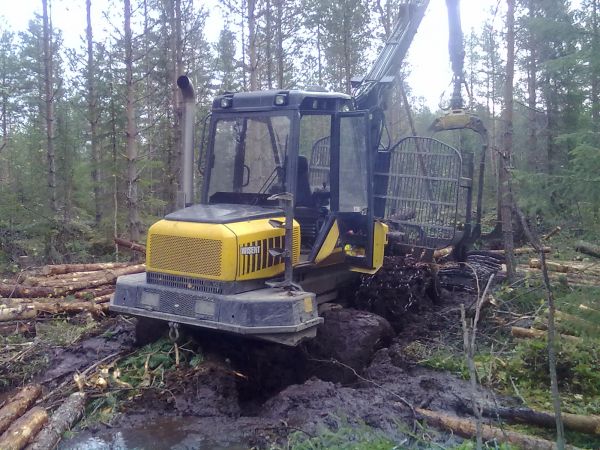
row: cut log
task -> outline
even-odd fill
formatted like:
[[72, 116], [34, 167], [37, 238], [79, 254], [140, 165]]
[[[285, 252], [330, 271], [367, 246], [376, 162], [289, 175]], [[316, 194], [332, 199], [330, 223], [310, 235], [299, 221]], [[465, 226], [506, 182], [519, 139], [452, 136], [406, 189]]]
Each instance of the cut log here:
[[128, 248], [133, 251], [141, 253], [145, 255], [146, 253], [146, 247], [143, 245], [120, 238], [116, 237], [114, 237], [114, 241], [118, 246]]
[[14, 307], [4, 307], [0, 308], [0, 322], [12, 321], [19, 320], [27, 320], [35, 318], [37, 315], [37, 313], [35, 305], [23, 303], [23, 304], [12, 306]]
[[48, 419], [48, 415], [45, 409], [41, 407], [34, 407], [21, 417], [14, 422], [4, 433], [0, 438], [0, 449], [5, 450], [20, 450], [24, 448], [32, 438], [36, 436]]
[[62, 282], [53, 287], [41, 286], [31, 287], [19, 285], [12, 285], [0, 284], [0, 296], [5, 297], [25, 297], [29, 298], [38, 297], [59, 297], [68, 295], [81, 290], [95, 288], [109, 284], [114, 284], [118, 276], [144, 272], [145, 268], [145, 264], [136, 264], [112, 270], [106, 270], [98, 271], [96, 276], [92, 278], [80, 281], [70, 283]]
[[[556, 424], [554, 413], [534, 410], [527, 408], [505, 408], [502, 407], [498, 408], [484, 409], [484, 415], [491, 417], [500, 417], [508, 421], [528, 424], [550, 428], [554, 428]], [[589, 415], [591, 416], [566, 413], [561, 414], [565, 428], [578, 432], [595, 435], [600, 435], [600, 416]]]
[[50, 450], [54, 449], [60, 440], [64, 432], [70, 430], [83, 416], [85, 404], [85, 394], [81, 392], [77, 392], [70, 395], [66, 401], [53, 413], [48, 423], [36, 437], [31, 444], [26, 447], [26, 450]]
[[[557, 447], [555, 443], [544, 439], [507, 430], [482, 423], [482, 438], [486, 441], [495, 441], [513, 444], [519, 448], [546, 450], [553, 450]], [[416, 412], [423, 416], [431, 425], [450, 430], [464, 437], [471, 438], [476, 435], [476, 423], [472, 420], [420, 408], [415, 408]], [[566, 446], [567, 449], [574, 450], [573, 446]]]
[[[546, 265], [548, 270], [553, 272], [566, 273], [577, 271], [575, 267], [565, 264], [558, 263], [550, 261], [546, 261]], [[529, 262], [529, 268], [541, 269], [541, 260], [533, 258]]]
[[108, 285], [99, 286], [98, 288], [88, 289], [76, 292], [74, 296], [79, 299], [94, 299], [98, 297], [113, 293], [115, 289], [114, 285], [106, 284]]
[[63, 301], [59, 301], [52, 303], [43, 303], [33, 302], [38, 313], [47, 313], [55, 315], [58, 314], [77, 314], [81, 312], [87, 311], [97, 316], [102, 314], [102, 310], [95, 304], [91, 302], [81, 301]]
[[96, 297], [92, 300], [93, 303], [98, 304], [102, 304], [110, 301], [111, 298], [114, 294], [114, 289], [112, 292], [102, 296]]
[[[546, 331], [539, 330], [512, 326], [511, 331], [512, 336], [519, 338], [532, 339], [540, 338], [541, 339], [545, 339], [547, 335]], [[574, 336], [567, 335], [563, 334], [559, 334], [560, 339], [562, 339], [573, 342], [581, 342], [581, 338]]]
[[63, 274], [77, 272], [85, 272], [101, 270], [124, 268], [133, 265], [130, 263], [122, 263], [110, 262], [108, 263], [78, 264], [71, 264], [49, 265], [42, 267], [41, 271], [45, 276]]
[[575, 247], [576, 252], [577, 251], [597, 258], [600, 258], [600, 246], [595, 245], [588, 242], [582, 241], [578, 241]]
[[542, 236], [542, 240], [548, 240], [560, 232], [563, 229], [559, 226], [555, 226], [551, 231], [546, 234]]
[[453, 250], [453, 246], [449, 246], [444, 248], [435, 250], [433, 254], [433, 258], [436, 259], [442, 258], [447, 256], [451, 254]]
[[7, 400], [5, 404], [0, 410], [0, 433], [2, 433], [19, 417], [24, 414], [40, 395], [42, 391], [41, 385], [37, 384], [33, 384], [24, 387], [12, 397]]
[[[516, 248], [513, 250], [513, 254], [516, 255], [521, 255], [534, 253], [538, 253], [538, 251], [532, 247], [519, 247], [521, 248]], [[506, 254], [504, 250], [487, 250], [485, 251], [494, 254], [502, 255]], [[552, 251], [551, 247], [543, 247], [543, 252], [545, 253], [549, 253]]]

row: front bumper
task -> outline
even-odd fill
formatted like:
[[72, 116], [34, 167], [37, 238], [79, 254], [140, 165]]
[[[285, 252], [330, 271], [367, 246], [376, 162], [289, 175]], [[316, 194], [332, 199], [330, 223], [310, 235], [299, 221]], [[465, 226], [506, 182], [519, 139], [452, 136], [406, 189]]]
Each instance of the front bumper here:
[[238, 334], [281, 343], [287, 345], [297, 345], [301, 340], [316, 336], [316, 327], [324, 320], [318, 316], [315, 294], [302, 291], [287, 291], [275, 288], [264, 288], [236, 294], [224, 295], [146, 283], [146, 273], [118, 277], [115, 294], [110, 303], [110, 311], [152, 318]]

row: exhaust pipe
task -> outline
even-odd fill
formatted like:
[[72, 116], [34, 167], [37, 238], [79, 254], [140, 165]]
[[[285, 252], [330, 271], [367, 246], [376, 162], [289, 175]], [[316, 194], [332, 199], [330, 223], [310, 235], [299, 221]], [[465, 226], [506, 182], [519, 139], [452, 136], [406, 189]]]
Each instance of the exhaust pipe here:
[[182, 132], [181, 138], [182, 152], [182, 164], [179, 183], [181, 189], [177, 194], [177, 205], [178, 209], [192, 205], [194, 200], [194, 134], [195, 112], [195, 95], [193, 86], [190, 80], [187, 76], [183, 75], [177, 78], [177, 85], [181, 92], [184, 102], [184, 108]]

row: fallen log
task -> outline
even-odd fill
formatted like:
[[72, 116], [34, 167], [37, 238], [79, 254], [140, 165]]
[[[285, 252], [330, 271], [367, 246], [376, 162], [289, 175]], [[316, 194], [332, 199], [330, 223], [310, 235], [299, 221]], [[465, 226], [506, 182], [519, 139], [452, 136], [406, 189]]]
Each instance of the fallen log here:
[[[483, 441], [494, 441], [509, 443], [521, 448], [544, 450], [553, 450], [557, 447], [554, 442], [544, 439], [512, 431], [506, 430], [486, 424], [481, 425]], [[424, 417], [431, 425], [448, 429], [464, 437], [471, 438], [476, 435], [476, 423], [472, 420], [420, 408], [415, 408], [415, 411]], [[567, 449], [575, 449], [575, 447], [570, 446], [566, 446]]]
[[48, 419], [48, 415], [45, 409], [41, 407], [34, 407], [21, 417], [14, 422], [4, 433], [0, 438], [0, 449], [5, 450], [20, 450], [24, 448], [30, 440], [36, 436]]
[[47, 424], [37, 435], [31, 444], [26, 447], [26, 450], [50, 450], [54, 449], [62, 437], [63, 433], [71, 429], [73, 425], [77, 423], [83, 416], [86, 398], [84, 393], [77, 392], [70, 395], [66, 401], [53, 413]]
[[106, 263], [77, 264], [68, 264], [52, 265], [42, 266], [41, 273], [47, 276], [64, 274], [76, 272], [87, 272], [101, 270], [124, 268], [132, 265], [132, 263], [125, 263], [110, 262]]
[[19, 320], [27, 320], [35, 318], [37, 315], [35, 305], [27, 304], [26, 303], [14, 306], [9, 306], [0, 308], [0, 322], [3, 322]]
[[127, 248], [131, 250], [139, 253], [146, 254], [146, 248], [144, 245], [129, 241], [121, 238], [115, 237], [114, 236], [114, 241], [118, 246]]
[[576, 252], [577, 251], [597, 258], [600, 258], [600, 246], [595, 245], [588, 242], [582, 241], [578, 241], [575, 247]]
[[[550, 428], [554, 428], [556, 424], [554, 413], [539, 411], [527, 408], [507, 408], [502, 407], [496, 408], [484, 409], [483, 414], [490, 417], [499, 417], [508, 421], [528, 424]], [[600, 416], [589, 415], [591, 416], [566, 413], [561, 414], [565, 428], [578, 432], [595, 435], [600, 435]]]
[[[545, 339], [547, 335], [546, 331], [512, 326], [511, 331], [512, 336], [519, 338], [532, 339], [538, 338]], [[573, 342], [581, 342], [581, 338], [574, 336], [563, 334], [556, 335], [561, 339]]]
[[35, 287], [11, 284], [0, 283], [0, 297], [10, 298], [13, 297], [24, 298], [22, 297], [32, 298], [51, 297], [56, 296], [55, 289], [38, 286]]
[[37, 384], [33, 384], [24, 387], [12, 397], [8, 399], [4, 405], [0, 410], [0, 434], [7, 430], [11, 424], [19, 417], [24, 414], [40, 395], [42, 391], [41, 385]]

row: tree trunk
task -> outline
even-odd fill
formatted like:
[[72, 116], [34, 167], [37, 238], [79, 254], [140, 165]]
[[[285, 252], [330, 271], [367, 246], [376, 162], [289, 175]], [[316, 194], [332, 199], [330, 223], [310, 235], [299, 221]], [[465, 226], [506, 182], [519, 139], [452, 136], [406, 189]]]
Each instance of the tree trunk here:
[[276, 30], [277, 50], [277, 85], [278, 89], [284, 89], [284, 73], [285, 69], [284, 62], [284, 56], [283, 29], [282, 31], [284, 17], [283, 16], [283, 0], [276, 0], [277, 4], [277, 26]]
[[47, 276], [65, 274], [79, 272], [87, 272], [101, 270], [124, 268], [133, 265], [130, 263], [92, 263], [88, 264], [71, 264], [51, 265], [43, 266], [41, 272]]
[[600, 130], [600, 61], [599, 57], [600, 53], [600, 40], [598, 24], [598, 0], [592, 0], [591, 5], [592, 10], [591, 12], [592, 16], [591, 20], [592, 24], [591, 62], [591, 100], [592, 124], [594, 131], [599, 132]]
[[135, 114], [135, 83], [133, 77], [133, 47], [131, 25], [131, 7], [130, 0], [124, 0], [124, 29], [125, 63], [126, 79], [125, 77], [126, 95], [126, 119], [127, 123], [126, 134], [126, 148], [128, 189], [127, 196], [129, 234], [131, 240], [136, 241], [140, 240], [140, 234], [141, 224], [139, 214], [139, 202], [138, 187], [139, 183], [138, 166], [137, 162], [138, 158], [137, 140], [137, 128]]
[[258, 82], [257, 71], [258, 67], [257, 60], [257, 50], [256, 27], [256, 15], [255, 11], [256, 7], [256, 0], [247, 0], [247, 9], [248, 31], [248, 52], [249, 62], [248, 66], [250, 85], [250, 90], [253, 91], [258, 89]]
[[501, 203], [501, 220], [505, 253], [506, 257], [507, 275], [510, 283], [513, 281], [516, 275], [516, 264], [513, 252], [514, 248], [512, 218], [512, 204], [511, 179], [510, 167], [512, 152], [513, 122], [513, 89], [514, 67], [514, 0], [508, 0], [507, 21], [507, 54], [503, 117], [504, 127], [502, 153], [500, 156], [499, 179], [499, 187]]
[[12, 307], [0, 307], [0, 322], [4, 322], [18, 320], [27, 320], [35, 318], [37, 316], [37, 312], [35, 306], [30, 304], [22, 304]]
[[43, 12], [43, 45], [44, 87], [45, 121], [47, 163], [48, 176], [47, 180], [48, 184], [48, 192], [51, 210], [55, 215], [58, 211], [56, 187], [56, 162], [54, 144], [54, 96], [53, 73], [52, 36], [52, 28], [48, 10], [48, 0], [42, 0]]
[[[529, 170], [535, 172], [538, 170], [537, 140], [537, 98], [536, 92], [537, 88], [537, 63], [536, 44], [533, 31], [529, 30], [529, 50], [527, 73], [528, 109], [528, 122], [529, 122], [527, 146], [527, 158]], [[529, 0], [528, 8], [529, 20], [533, 21], [535, 17], [536, 11], [535, 5], [537, 0]]]
[[48, 420], [48, 415], [45, 409], [41, 407], [34, 407], [12, 424], [9, 428], [0, 438], [0, 448], [4, 450], [22, 450], [32, 438], [34, 438]]
[[595, 245], [584, 241], [580, 241], [576, 243], [575, 249], [576, 251], [598, 258], [600, 258], [600, 246]]
[[8, 399], [4, 406], [0, 410], [0, 434], [7, 430], [12, 423], [19, 417], [24, 414], [41, 394], [43, 388], [38, 384], [33, 384], [24, 387], [12, 397]]
[[86, 398], [85, 394], [81, 392], [77, 392], [70, 395], [66, 401], [53, 413], [47, 424], [39, 434], [35, 438], [31, 444], [27, 446], [26, 450], [50, 450], [54, 449], [62, 437], [63, 433], [71, 429], [73, 425], [77, 423], [83, 416]]
[[95, 222], [97, 226], [102, 218], [101, 196], [100, 189], [100, 152], [98, 134], [97, 128], [98, 124], [97, 99], [96, 98], [95, 79], [96, 73], [93, 46], [93, 39], [91, 15], [91, 0], [86, 0], [86, 9], [87, 25], [86, 30], [87, 52], [87, 86], [88, 120], [90, 127], [91, 152], [92, 162], [91, 175], [93, 187], [95, 215]]

